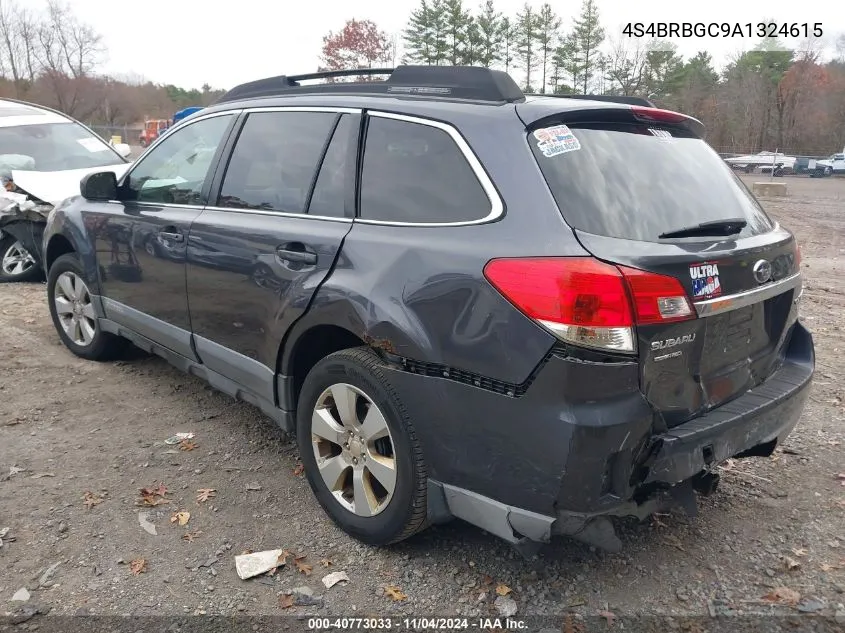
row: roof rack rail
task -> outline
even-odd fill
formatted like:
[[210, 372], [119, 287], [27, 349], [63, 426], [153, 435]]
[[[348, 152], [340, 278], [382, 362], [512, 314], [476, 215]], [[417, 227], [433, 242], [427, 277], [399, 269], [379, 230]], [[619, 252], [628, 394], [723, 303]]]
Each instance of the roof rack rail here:
[[537, 94], [531, 96], [546, 96], [562, 98], [588, 100], [617, 103], [649, 107], [656, 107], [653, 102], [644, 97], [632, 96], [593, 95], [571, 94], [549, 94], [541, 95]]
[[[522, 100], [525, 96], [513, 79], [505, 72], [481, 67], [465, 66], [429, 66], [404, 65], [394, 68], [369, 68], [326, 71], [297, 75], [282, 75], [253, 81], [236, 86], [220, 97], [216, 104], [246, 99], [294, 94], [330, 94], [335, 93], [378, 95], [409, 95], [493, 102], [513, 102]], [[347, 82], [301, 85], [302, 81], [343, 77], [370, 76], [374, 75], [389, 75], [386, 81]]]

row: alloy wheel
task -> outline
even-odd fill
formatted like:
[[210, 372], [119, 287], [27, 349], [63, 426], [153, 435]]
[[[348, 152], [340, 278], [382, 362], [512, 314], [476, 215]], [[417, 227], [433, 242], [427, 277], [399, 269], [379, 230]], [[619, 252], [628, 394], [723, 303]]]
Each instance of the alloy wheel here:
[[3, 255], [2, 264], [2, 269], [5, 274], [9, 276], [19, 276], [31, 269], [35, 264], [35, 258], [25, 249], [20, 241], [16, 241], [9, 247]]
[[85, 347], [91, 344], [96, 333], [96, 316], [88, 288], [80, 276], [73, 272], [68, 271], [60, 274], [56, 281], [53, 293], [53, 300], [60, 325], [67, 336], [74, 344]]
[[312, 413], [311, 430], [312, 445], [318, 471], [324, 483], [340, 505], [357, 516], [368, 517], [377, 515], [387, 507], [393, 495], [397, 480], [397, 467], [392, 437], [385, 417], [373, 400], [357, 387], [344, 383], [329, 386], [319, 397]]

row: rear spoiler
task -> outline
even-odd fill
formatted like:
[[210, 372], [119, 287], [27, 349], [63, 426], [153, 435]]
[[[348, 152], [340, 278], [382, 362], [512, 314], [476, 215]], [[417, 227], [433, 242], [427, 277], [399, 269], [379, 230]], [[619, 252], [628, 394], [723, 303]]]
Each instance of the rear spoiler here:
[[703, 139], [705, 134], [705, 128], [702, 122], [695, 118], [684, 114], [651, 106], [635, 105], [626, 106], [617, 102], [606, 107], [598, 106], [591, 106], [583, 109], [576, 108], [554, 112], [550, 112], [527, 123], [527, 127], [529, 131], [546, 126], [555, 121], [565, 123], [624, 122], [646, 123], [657, 127], [667, 126], [684, 128], [699, 138]]

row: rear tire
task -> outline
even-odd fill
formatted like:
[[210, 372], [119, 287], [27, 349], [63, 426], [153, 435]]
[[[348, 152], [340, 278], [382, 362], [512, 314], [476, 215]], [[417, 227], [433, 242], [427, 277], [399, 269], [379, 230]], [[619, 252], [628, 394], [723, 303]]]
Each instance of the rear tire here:
[[115, 335], [103, 331], [97, 317], [90, 292], [84, 279], [82, 266], [75, 254], [65, 254], [56, 259], [50, 268], [47, 280], [48, 301], [51, 318], [62, 342], [74, 354], [85, 359], [99, 361], [112, 360], [122, 355], [128, 345], [128, 341]]
[[323, 509], [341, 529], [362, 542], [374, 545], [391, 544], [407, 538], [426, 527], [427, 509], [427, 472], [421, 449], [407, 411], [383, 371], [381, 359], [369, 348], [355, 348], [334, 353], [319, 361], [306, 377], [298, 403], [297, 437], [300, 454], [310, 486]]
[[43, 279], [43, 273], [36, 258], [26, 250], [18, 239], [11, 235], [5, 235], [0, 241], [0, 281], [9, 283], [37, 281]]

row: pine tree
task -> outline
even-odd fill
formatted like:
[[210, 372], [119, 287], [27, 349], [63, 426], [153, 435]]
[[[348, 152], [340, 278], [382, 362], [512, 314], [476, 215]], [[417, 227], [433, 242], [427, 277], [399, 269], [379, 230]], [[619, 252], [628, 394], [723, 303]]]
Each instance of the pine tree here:
[[504, 64], [505, 73], [509, 73], [514, 59], [516, 33], [514, 23], [507, 17], [503, 17], [500, 23], [500, 32], [502, 40], [501, 48], [502, 56], [500, 61]]
[[538, 15], [526, 1], [523, 7], [522, 11], [517, 14], [514, 26], [515, 34], [515, 46], [521, 66], [526, 72], [525, 92], [532, 92], [531, 77], [532, 72], [537, 66], [538, 61], [536, 53], [538, 24]]
[[474, 17], [470, 17], [465, 32], [465, 42], [462, 56], [461, 63], [467, 65], [480, 65], [480, 58], [483, 48], [483, 39], [477, 21]]
[[581, 86], [583, 94], [587, 94], [590, 83], [599, 72], [600, 65], [600, 53], [599, 49], [605, 38], [605, 32], [601, 25], [597, 6], [593, 0], [584, 0], [580, 16], [574, 23], [572, 34], [582, 67]]
[[538, 15], [537, 41], [539, 49], [538, 52], [542, 73], [542, 82], [540, 92], [545, 94], [547, 83], [547, 73], [554, 54], [554, 46], [559, 36], [559, 31], [561, 24], [561, 20], [554, 12], [550, 4], [546, 3], [541, 6]]
[[556, 69], [557, 79], [555, 87], [555, 93], [571, 94], [577, 92], [583, 72], [583, 65], [579, 53], [576, 41], [572, 33], [563, 37], [554, 53], [553, 64]]
[[493, 0], [486, 0], [475, 22], [479, 39], [479, 47], [476, 54], [476, 63], [489, 68], [502, 60], [503, 52], [504, 36], [502, 32], [502, 13], [496, 12]]
[[407, 61], [425, 64], [433, 64], [435, 57], [434, 35], [432, 21], [432, 10], [428, 0], [421, 0], [419, 7], [412, 12], [407, 26], [403, 32]]
[[446, 62], [452, 65], [457, 65], [463, 62], [464, 56], [464, 50], [467, 44], [467, 32], [471, 18], [470, 13], [463, 8], [462, 0], [445, 0], [444, 6], [446, 33], [447, 47]]

